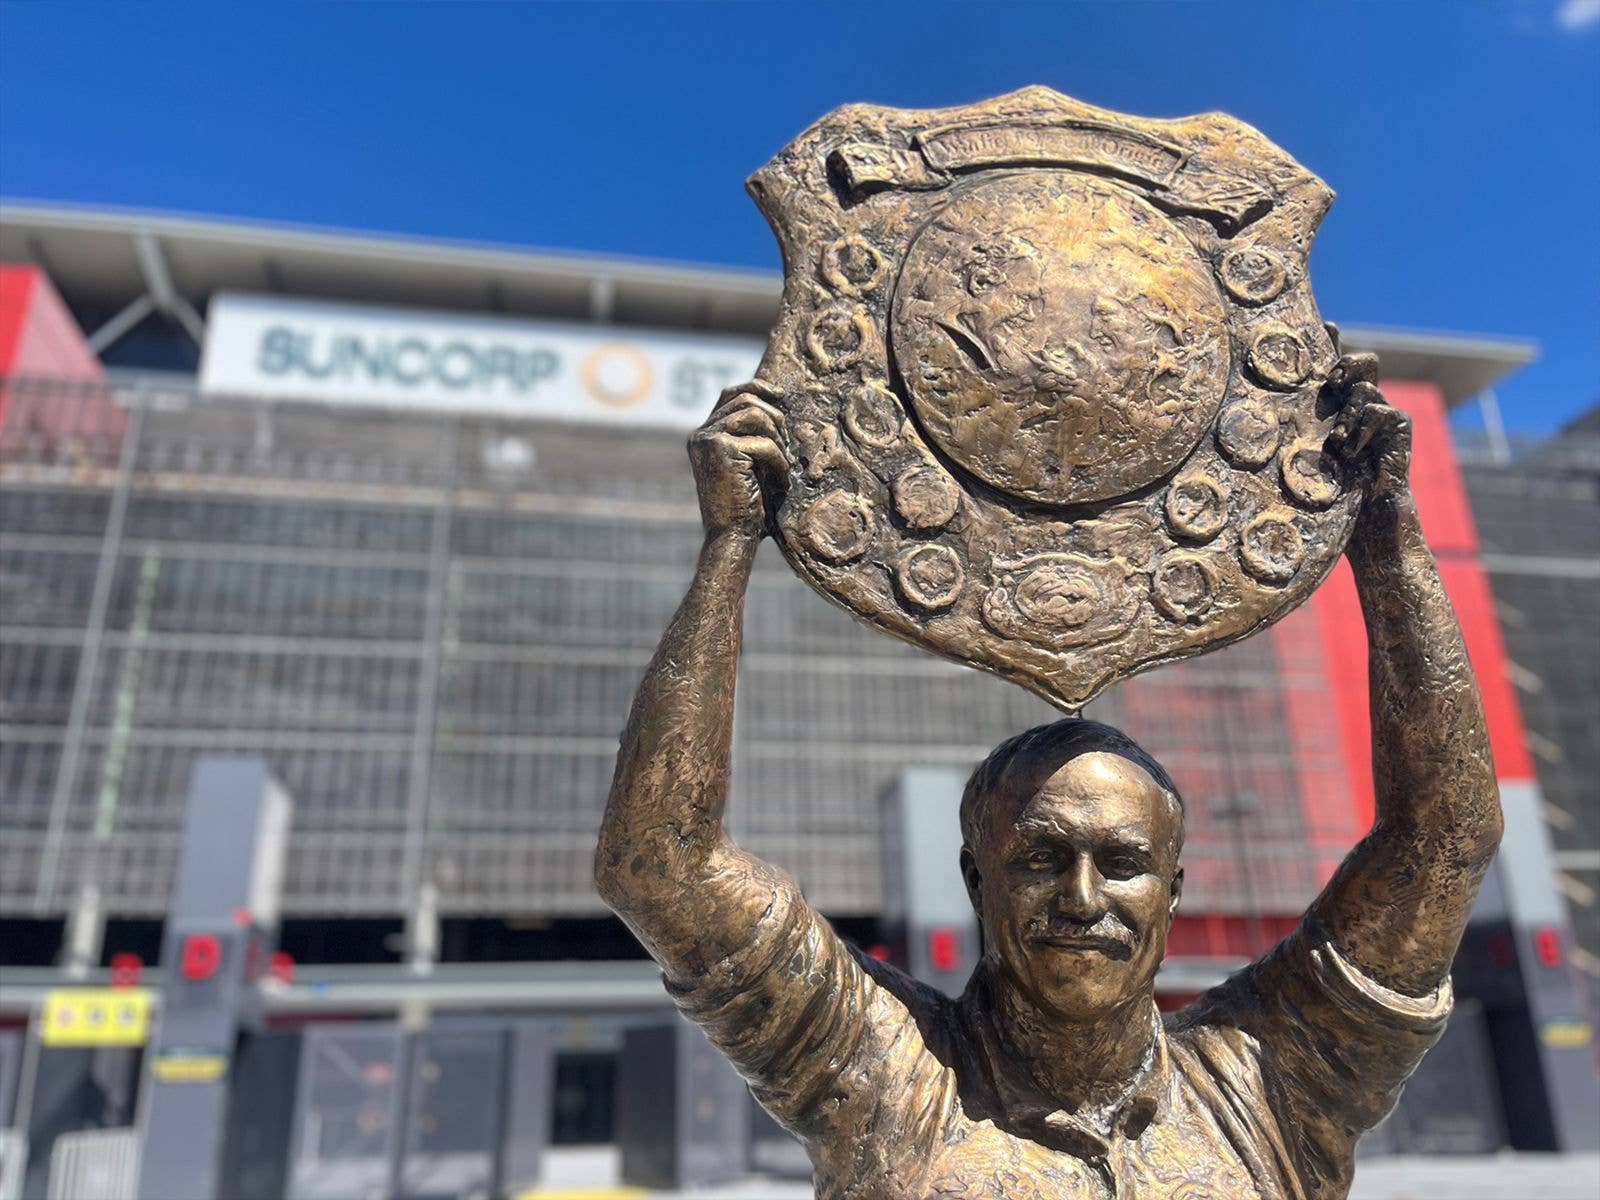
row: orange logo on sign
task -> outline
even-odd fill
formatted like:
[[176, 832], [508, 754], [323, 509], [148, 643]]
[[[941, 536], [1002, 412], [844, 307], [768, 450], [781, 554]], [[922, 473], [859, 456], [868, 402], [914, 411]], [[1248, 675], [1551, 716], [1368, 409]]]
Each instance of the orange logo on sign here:
[[606, 343], [595, 348], [584, 358], [581, 368], [581, 377], [586, 391], [594, 399], [610, 407], [627, 408], [643, 402], [653, 386], [653, 368], [649, 358], [638, 348], [626, 343]]

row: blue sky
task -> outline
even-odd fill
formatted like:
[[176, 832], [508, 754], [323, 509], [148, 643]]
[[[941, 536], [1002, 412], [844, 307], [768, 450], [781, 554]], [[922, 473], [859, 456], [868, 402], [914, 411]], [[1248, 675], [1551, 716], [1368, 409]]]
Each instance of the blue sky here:
[[582, 3], [254, 5], [79, 4], [0, 0], [0, 193], [7, 197], [143, 208], [777, 269], [776, 247], [741, 185], [745, 176], [825, 109], [857, 99], [917, 107], [961, 103], [1038, 82], [1108, 108], [1164, 117], [1220, 108], [1255, 124], [1340, 192], [1318, 240], [1311, 270], [1321, 310], [1334, 321], [1537, 338], [1543, 356], [1500, 390], [1509, 425], [1530, 432], [1550, 431], [1600, 395], [1600, 0], [1305, 2], [970, 4]]

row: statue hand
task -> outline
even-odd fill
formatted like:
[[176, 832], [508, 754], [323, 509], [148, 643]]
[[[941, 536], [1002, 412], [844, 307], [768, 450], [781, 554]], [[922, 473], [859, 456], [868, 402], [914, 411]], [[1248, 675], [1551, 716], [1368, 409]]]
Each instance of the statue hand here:
[[1395, 501], [1408, 496], [1412, 433], [1410, 417], [1388, 403], [1375, 383], [1379, 365], [1375, 354], [1342, 355], [1324, 385], [1339, 407], [1339, 415], [1326, 441], [1326, 450], [1340, 459], [1349, 475], [1361, 481], [1365, 494], [1361, 516], [1356, 531], [1356, 540], [1361, 541], [1375, 509], [1390, 507], [1374, 501]]
[[768, 528], [769, 497], [780, 496], [787, 483], [789, 464], [782, 446], [785, 417], [779, 409], [747, 392], [734, 392], [721, 401], [706, 422], [690, 437], [689, 448], [704, 526], [708, 534], [740, 533], [758, 540]]

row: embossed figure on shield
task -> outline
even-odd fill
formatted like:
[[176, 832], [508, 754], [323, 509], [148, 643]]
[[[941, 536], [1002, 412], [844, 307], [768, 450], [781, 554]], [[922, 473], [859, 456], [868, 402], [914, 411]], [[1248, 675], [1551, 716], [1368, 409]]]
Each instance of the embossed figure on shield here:
[[[596, 857], [596, 886], [661, 965], [674, 1002], [741, 1071], [762, 1104], [807, 1146], [824, 1200], [1340, 1200], [1351, 1188], [1356, 1140], [1383, 1117], [1451, 1012], [1450, 964], [1501, 830], [1498, 797], [1477, 686], [1409, 490], [1410, 426], [1377, 390], [1375, 359], [1343, 355], [1311, 298], [1305, 260], [1332, 193], [1256, 130], [1219, 114], [1163, 122], [1105, 112], [1038, 87], [963, 108], [927, 112], [851, 105], [824, 116], [749, 181], [782, 244], [786, 275], [781, 312], [755, 380], [729, 391], [689, 444], [707, 533], [693, 581], [643, 679], [623, 740]], [[1072, 714], [1109, 683], [1243, 638], [1288, 613], [1346, 556], [1367, 624], [1376, 820], [1282, 943], [1175, 1014], [1157, 1012], [1154, 983], [1182, 897], [1186, 811], [1179, 782], [1128, 735], [1074, 715], [1002, 742], [971, 775], [960, 803], [960, 872], [983, 933], [982, 959], [956, 1000], [848, 947], [784, 871], [739, 847], [724, 829], [740, 631], [757, 546], [769, 533], [810, 586], [882, 631], [1025, 686]]]

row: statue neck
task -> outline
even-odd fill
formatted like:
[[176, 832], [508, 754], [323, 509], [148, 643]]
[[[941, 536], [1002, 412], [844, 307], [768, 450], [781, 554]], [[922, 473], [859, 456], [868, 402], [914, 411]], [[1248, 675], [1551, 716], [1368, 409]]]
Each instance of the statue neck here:
[[1152, 1017], [1153, 994], [1142, 994], [1116, 1008], [1077, 1021], [1042, 1009], [995, 970], [991, 972], [993, 1016], [998, 1032], [1020, 1068], [1026, 1071], [1035, 1085], [1067, 1111], [1114, 1105], [1129, 1092], [1151, 1055], [1156, 1034]]

